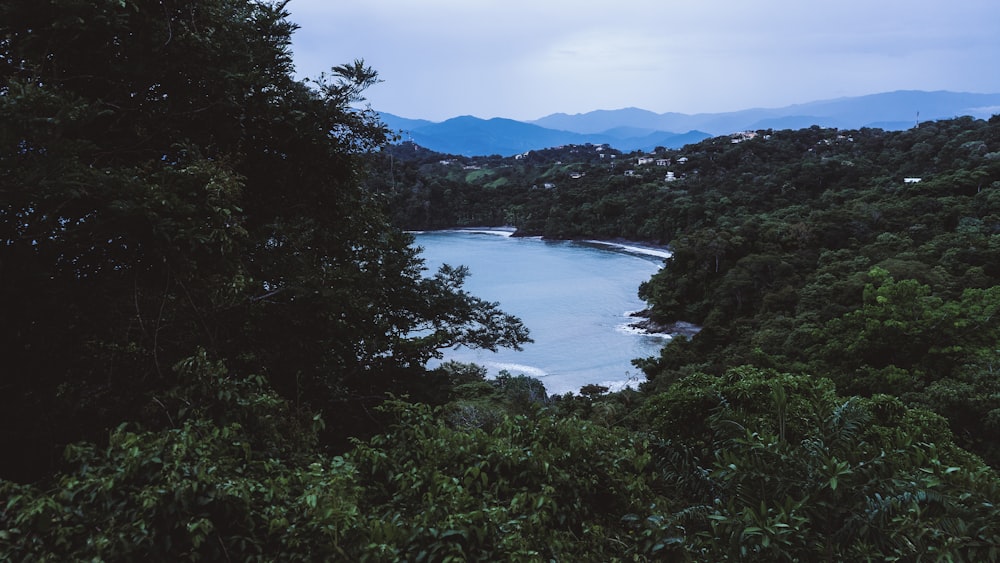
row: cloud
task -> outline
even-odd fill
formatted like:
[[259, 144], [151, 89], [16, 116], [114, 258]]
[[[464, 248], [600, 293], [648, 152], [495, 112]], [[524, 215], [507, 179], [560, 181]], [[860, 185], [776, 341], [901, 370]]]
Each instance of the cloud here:
[[943, 89], [987, 92], [1000, 90], [1000, 75], [990, 72], [1000, 51], [1000, 34], [995, 33], [995, 22], [1000, 20], [1000, 4], [992, 0], [953, 0], [947, 3], [852, 0], [818, 3], [790, 0], [657, 2], [630, 0], [604, 3], [557, 0], [465, 0], [380, 0], [371, 2], [335, 3], [324, 0], [294, 0], [289, 6], [293, 20], [302, 26], [294, 40], [295, 61], [301, 75], [308, 76], [354, 58], [364, 58], [387, 81], [370, 92], [373, 107], [410, 117], [441, 119], [461, 114], [529, 119], [558, 111], [574, 112], [636, 106], [658, 111], [723, 111], [755, 106], [777, 106], [819, 99], [901, 89]]

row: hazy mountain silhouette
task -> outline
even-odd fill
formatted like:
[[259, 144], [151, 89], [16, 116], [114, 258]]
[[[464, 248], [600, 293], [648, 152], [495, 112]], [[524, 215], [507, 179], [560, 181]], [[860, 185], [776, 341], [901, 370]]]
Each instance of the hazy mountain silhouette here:
[[658, 146], [676, 148], [715, 135], [722, 135], [745, 130], [772, 129], [798, 129], [815, 125], [845, 129], [872, 127], [894, 130], [910, 128], [918, 122], [967, 115], [979, 118], [987, 118], [1000, 112], [1000, 94], [980, 94], [947, 92], [898, 91], [871, 95], [823, 100], [777, 108], [755, 108], [733, 112], [690, 114], [671, 112], [661, 114], [637, 108], [595, 111], [573, 115], [557, 113], [529, 122], [500, 118], [486, 120], [470, 116], [457, 117], [441, 122], [404, 118], [386, 113], [380, 114], [384, 122], [392, 129], [400, 132], [402, 140], [411, 140], [422, 146], [439, 152], [472, 156], [495, 154], [508, 156], [532, 150], [570, 144], [608, 144], [620, 150], [650, 150]]
[[942, 91], [897, 91], [870, 95], [823, 100], [777, 108], [755, 108], [731, 112], [694, 114], [668, 113], [659, 114], [635, 108], [615, 110], [602, 110], [572, 115], [557, 113], [530, 122], [545, 127], [583, 133], [603, 131], [612, 127], [639, 127], [669, 130], [702, 130], [717, 136], [743, 130], [799, 128], [817, 125], [825, 127], [852, 128], [879, 126], [892, 129], [906, 129], [921, 121], [949, 118], [966, 115], [985, 119], [1000, 112], [1000, 94], [977, 94]]
[[470, 156], [498, 154], [505, 157], [533, 150], [572, 144], [607, 144], [622, 150], [650, 150], [658, 146], [676, 148], [708, 138], [708, 133], [694, 131], [681, 134], [665, 131], [632, 128], [611, 130], [601, 134], [585, 134], [548, 128], [511, 119], [497, 118], [486, 120], [471, 116], [455, 117], [439, 123], [403, 118], [387, 113], [380, 113], [382, 120], [392, 129], [399, 132], [401, 140], [411, 140], [419, 145], [438, 152]]

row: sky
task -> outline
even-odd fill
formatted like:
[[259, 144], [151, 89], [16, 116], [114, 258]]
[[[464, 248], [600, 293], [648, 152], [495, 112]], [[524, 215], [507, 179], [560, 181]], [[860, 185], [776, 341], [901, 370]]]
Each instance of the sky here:
[[294, 33], [292, 49], [298, 78], [315, 77], [334, 66], [362, 59], [379, 73], [382, 82], [365, 93], [371, 108], [403, 117], [439, 121], [462, 115], [530, 120], [559, 112], [571, 114], [634, 107], [657, 112], [708, 113], [767, 107], [900, 90], [947, 90], [959, 92], [1000, 93], [1000, 2], [994, 0], [682, 0], [416, 0], [291, 0], [287, 8], [300, 29]]

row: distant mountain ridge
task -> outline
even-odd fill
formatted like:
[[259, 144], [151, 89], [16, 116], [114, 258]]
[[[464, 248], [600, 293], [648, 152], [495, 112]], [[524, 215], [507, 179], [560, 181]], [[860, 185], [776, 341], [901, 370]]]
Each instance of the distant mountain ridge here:
[[422, 146], [438, 152], [468, 156], [493, 155], [510, 156], [528, 151], [570, 144], [607, 144], [623, 150], [645, 149], [650, 150], [657, 146], [676, 148], [703, 140], [711, 135], [696, 130], [681, 134], [645, 128], [620, 128], [597, 134], [580, 133], [543, 127], [538, 125], [504, 118], [483, 119], [471, 116], [460, 116], [437, 123], [429, 121], [403, 118], [387, 113], [381, 113], [380, 117], [389, 128], [400, 133], [401, 140], [410, 140]]
[[533, 150], [569, 144], [608, 144], [620, 150], [650, 150], [658, 146], [677, 148], [713, 136], [748, 130], [771, 129], [800, 129], [814, 125], [844, 129], [868, 127], [896, 130], [907, 129], [919, 122], [967, 115], [978, 118], [987, 118], [1000, 112], [1000, 94], [912, 91], [900, 91], [816, 101], [779, 108], [754, 108], [732, 112], [689, 114], [670, 112], [661, 114], [638, 108], [600, 110], [574, 115], [558, 113], [528, 122], [499, 118], [485, 120], [471, 116], [456, 117], [439, 123], [381, 113], [381, 118], [393, 130], [400, 131], [402, 138], [439, 152], [469, 156], [497, 154], [507, 156]]

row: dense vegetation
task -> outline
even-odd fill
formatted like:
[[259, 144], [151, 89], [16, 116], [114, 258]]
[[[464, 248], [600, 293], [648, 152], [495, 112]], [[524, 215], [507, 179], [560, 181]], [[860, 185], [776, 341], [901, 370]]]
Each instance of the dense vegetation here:
[[658, 359], [640, 362], [651, 381], [647, 388], [665, 391], [676, 378], [699, 372], [721, 375], [727, 368], [749, 365], [823, 375], [834, 380], [839, 391], [852, 395], [894, 394], [909, 404], [945, 415], [961, 444], [996, 464], [1000, 461], [1000, 384], [995, 374], [1000, 336], [1000, 177], [1000, 117], [986, 122], [968, 118], [926, 123], [907, 131], [806, 129], [795, 131], [765, 131], [712, 139], [674, 151], [625, 155], [603, 147], [575, 146], [530, 153], [519, 159], [450, 159], [405, 145], [393, 149], [395, 220], [408, 228], [511, 223], [524, 235], [623, 238], [670, 245], [673, 255], [664, 269], [640, 289], [654, 318], [662, 323], [688, 320], [705, 328], [695, 339], [674, 341]]
[[[461, 161], [407, 144], [393, 146], [372, 112], [354, 109], [377, 75], [358, 61], [311, 82], [292, 79], [285, 4], [244, 0], [13, 0], [0, 5], [0, 251], [2, 390], [0, 406], [0, 559], [22, 561], [121, 560], [563, 561], [663, 560], [992, 560], [1000, 555], [1000, 483], [995, 472], [1000, 403], [996, 380], [1000, 213], [1000, 120], [932, 122], [906, 132], [768, 131], [738, 143], [724, 137], [656, 155], [647, 165], [610, 148], [586, 146]], [[550, 398], [536, 380], [509, 374], [488, 381], [476, 366], [450, 364], [428, 371], [426, 361], [448, 346], [519, 346], [528, 336], [520, 322], [462, 290], [463, 268], [425, 272], [403, 229], [513, 223], [526, 234], [623, 238], [670, 244], [674, 252], [665, 269], [641, 288], [655, 319], [695, 321], [703, 331], [640, 363], [650, 379], [641, 389], [612, 394], [597, 386]]]

